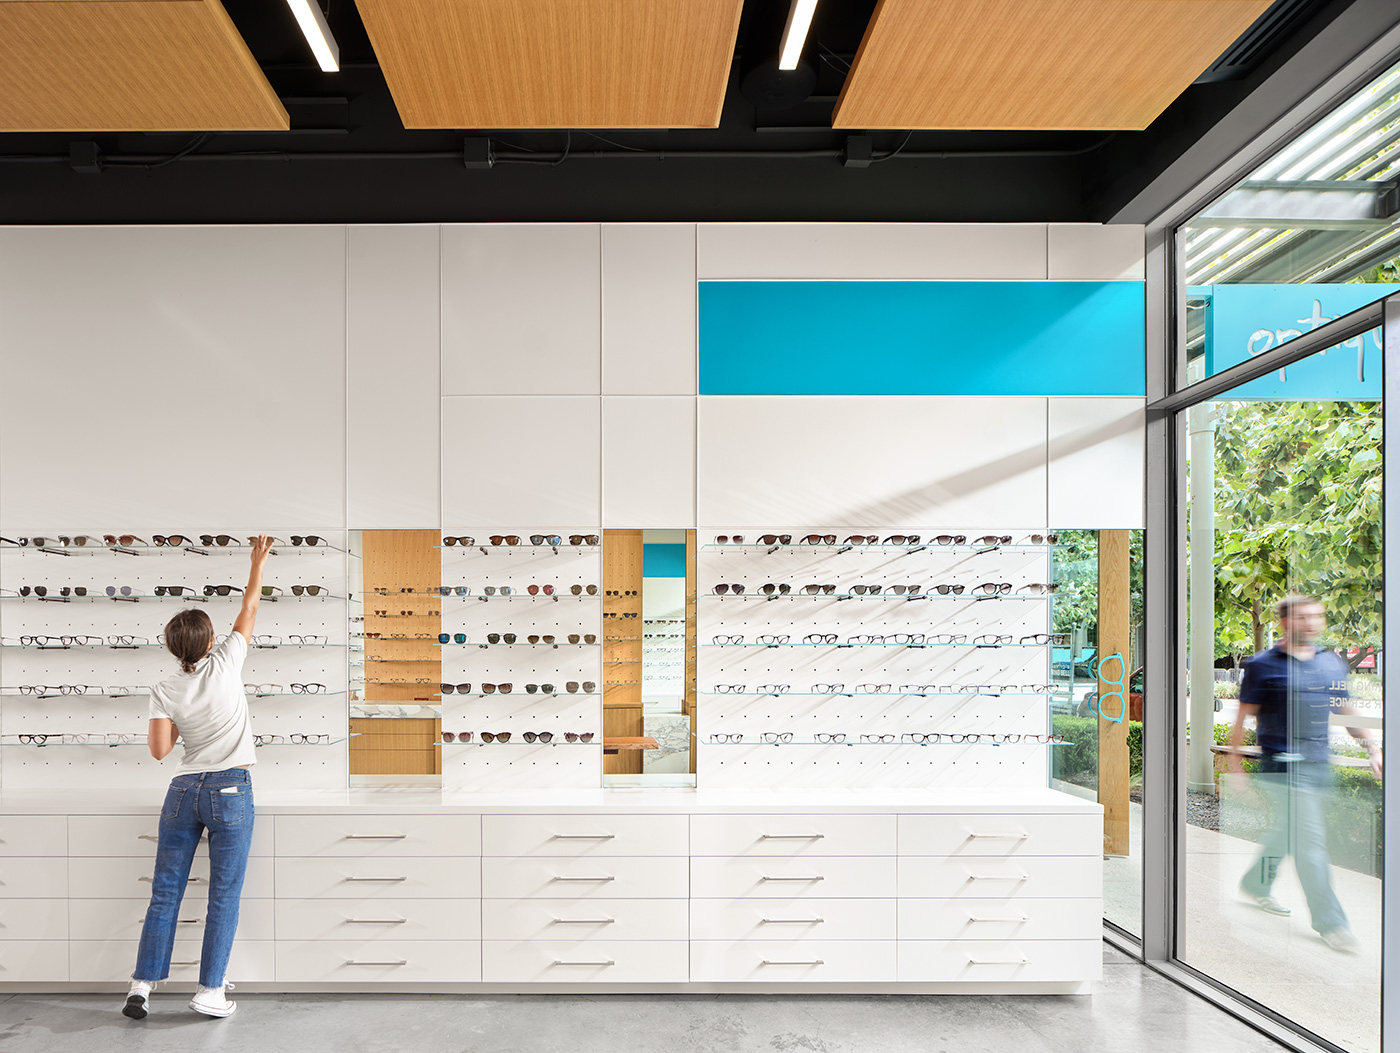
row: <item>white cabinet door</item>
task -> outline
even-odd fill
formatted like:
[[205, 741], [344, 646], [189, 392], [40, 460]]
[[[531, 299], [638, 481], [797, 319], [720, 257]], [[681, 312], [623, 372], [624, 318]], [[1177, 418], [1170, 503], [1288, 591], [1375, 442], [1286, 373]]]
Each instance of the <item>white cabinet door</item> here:
[[1003, 899], [1008, 897], [1092, 898], [1102, 896], [1102, 862], [1099, 856], [1043, 857], [1019, 857], [1011, 860], [973, 857], [955, 859], [916, 856], [899, 858], [898, 885], [901, 898], [982, 898]]
[[[0, 982], [48, 982], [67, 981], [69, 977], [69, 944], [62, 940], [0, 940]], [[130, 964], [134, 964], [134, 953]]]
[[0, 868], [0, 899], [34, 899], [50, 897], [63, 897], [69, 894], [69, 861], [65, 856], [53, 857], [8, 857]]
[[898, 981], [903, 982], [1073, 982], [1102, 979], [1103, 942], [1096, 940], [944, 941], [905, 940], [898, 943]]
[[[68, 817], [68, 854], [74, 856], [132, 856], [154, 858], [158, 841], [159, 814], [145, 815], [76, 815]], [[250, 856], [269, 856], [273, 854], [273, 817], [264, 816], [255, 820]], [[202, 836], [198, 855], [207, 856], [208, 830]]]
[[485, 857], [482, 862], [482, 884], [484, 897], [496, 899], [534, 898], [562, 899], [625, 898], [687, 898], [687, 859], [683, 857], [613, 857], [593, 859], [559, 858], [522, 859]]
[[880, 856], [897, 854], [895, 815], [830, 815], [744, 814], [740, 815], [696, 815], [691, 817], [692, 855], [701, 856]]
[[487, 815], [482, 818], [482, 854], [495, 857], [686, 856], [689, 848], [688, 819], [685, 815]]
[[477, 941], [481, 936], [481, 902], [476, 899], [387, 899], [368, 902], [351, 900], [279, 899], [275, 901], [276, 930], [279, 940], [304, 941], [409, 941], [426, 940]]
[[891, 982], [896, 978], [896, 942], [805, 940], [783, 941], [758, 941], [696, 941], [691, 943], [691, 979], [698, 982], [810, 983], [833, 982]]
[[1085, 814], [1017, 814], [961, 815], [905, 814], [898, 817], [899, 853], [904, 856], [1074, 856], [1081, 855], [1102, 856], [1102, 817], [1098, 813]]
[[[71, 898], [100, 899], [123, 898], [150, 900], [155, 857], [120, 856], [116, 857], [77, 857], [59, 861], [67, 865]], [[271, 898], [273, 894], [273, 860], [271, 856], [249, 857], [241, 895], [244, 900], [252, 898]], [[208, 897], [209, 861], [207, 856], [197, 855], [192, 864], [184, 898], [204, 900]]]
[[43, 815], [32, 816], [22, 815], [0, 815], [0, 857], [19, 856], [62, 856], [68, 853], [66, 817]]
[[1097, 899], [1034, 899], [1011, 897], [1004, 900], [967, 899], [902, 899], [898, 901], [898, 926], [901, 940], [1069, 940], [1092, 939], [1100, 935], [1102, 928], [1102, 902]]
[[[136, 961], [138, 940], [110, 941], [75, 940], [68, 943], [70, 979], [75, 982], [115, 981], [130, 976]], [[274, 979], [274, 944], [270, 941], [247, 941], [235, 940], [227, 968], [226, 978], [235, 982], [266, 982]], [[199, 939], [177, 939], [174, 944], [169, 979], [173, 982], [196, 983], [199, 978], [199, 967], [202, 945]]]
[[481, 978], [480, 942], [391, 940], [355, 941], [279, 941], [276, 945], [276, 979], [280, 982], [328, 982], [352, 984], [372, 984], [402, 982], [478, 982]]
[[26, 940], [66, 940], [69, 935], [69, 900], [61, 898], [47, 899], [0, 899], [0, 941]]
[[365, 858], [395, 856], [475, 856], [480, 854], [481, 836], [481, 818], [476, 815], [387, 815], [377, 814], [333, 815], [278, 815], [274, 817], [277, 849], [280, 856], [325, 856]]
[[771, 858], [739, 859], [716, 857], [694, 857], [691, 861], [691, 895], [696, 898], [737, 898], [741, 897], [778, 899], [841, 898], [890, 898], [896, 895], [896, 875], [895, 856], [881, 857], [806, 857], [798, 859]]
[[519, 900], [488, 899], [481, 901], [482, 933], [485, 940], [538, 940], [560, 942], [591, 939], [631, 941], [640, 940], [686, 940], [689, 936], [687, 901], [683, 899], [524, 899]]
[[533, 941], [487, 941], [482, 944], [482, 977], [485, 982], [550, 983], [685, 983], [688, 978], [688, 944], [683, 941], [636, 941], [603, 940], [575, 942]]
[[697, 899], [690, 901], [692, 938], [698, 940], [754, 940], [767, 941], [814, 940], [848, 940], [887, 941], [896, 939], [897, 901], [892, 899], [812, 899], [794, 903], [776, 903], [771, 900], [746, 898], [737, 900]]
[[362, 900], [398, 898], [478, 898], [480, 894], [480, 859], [475, 857], [404, 857], [363, 859], [331, 857], [290, 857], [275, 860], [275, 880], [279, 898], [300, 899], [332, 898]]

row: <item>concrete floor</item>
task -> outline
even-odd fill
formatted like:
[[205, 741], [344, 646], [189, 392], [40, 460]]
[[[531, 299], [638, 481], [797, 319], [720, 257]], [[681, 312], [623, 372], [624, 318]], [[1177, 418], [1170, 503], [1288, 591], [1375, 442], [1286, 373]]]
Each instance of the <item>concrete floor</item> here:
[[0, 999], [0, 1049], [6, 1053], [194, 1053], [276, 1049], [344, 1053], [520, 1053], [566, 1049], [573, 1053], [611, 1053], [630, 1048], [650, 1048], [672, 1053], [990, 1053], [1095, 1053], [1100, 1050], [1149, 1049], [1156, 1053], [1201, 1053], [1210, 1049], [1242, 1053], [1274, 1053], [1283, 1048], [1194, 995], [1105, 946], [1105, 977], [1088, 996], [939, 996], [647, 995], [550, 996], [238, 995], [239, 1010], [229, 1021], [201, 1017], [186, 1008], [189, 991], [156, 992], [151, 1017], [139, 1023], [120, 1016], [121, 996], [15, 995]]

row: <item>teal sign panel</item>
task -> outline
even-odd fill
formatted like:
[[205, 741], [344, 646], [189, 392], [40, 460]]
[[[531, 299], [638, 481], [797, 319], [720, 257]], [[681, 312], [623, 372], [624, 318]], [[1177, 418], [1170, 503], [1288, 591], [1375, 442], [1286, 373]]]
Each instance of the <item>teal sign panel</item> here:
[[703, 281], [698, 290], [699, 393], [711, 395], [1145, 395], [1145, 292], [1141, 282]]
[[[1206, 349], [1208, 375], [1213, 375], [1314, 330], [1327, 322], [1400, 290], [1398, 285], [1357, 283], [1321, 285], [1295, 284], [1239, 284], [1188, 288], [1188, 298], [1207, 298]], [[1382, 398], [1382, 332], [1380, 327], [1232, 391], [1231, 398], [1266, 400], [1372, 401]]]

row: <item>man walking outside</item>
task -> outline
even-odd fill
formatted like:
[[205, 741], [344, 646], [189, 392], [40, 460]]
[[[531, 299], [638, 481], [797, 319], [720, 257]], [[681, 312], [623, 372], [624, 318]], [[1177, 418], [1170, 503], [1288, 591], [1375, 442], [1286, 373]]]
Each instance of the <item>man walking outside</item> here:
[[[1242, 878], [1240, 892], [1266, 912], [1287, 917], [1292, 911], [1273, 896], [1272, 889], [1282, 859], [1291, 854], [1308, 903], [1312, 925], [1330, 948], [1355, 955], [1360, 947], [1331, 884], [1324, 813], [1334, 781], [1330, 765], [1329, 720], [1331, 712], [1350, 713], [1347, 662], [1335, 652], [1316, 648], [1325, 624], [1324, 604], [1318, 598], [1294, 595], [1281, 600], [1277, 609], [1281, 638], [1275, 646], [1251, 658], [1244, 667], [1238, 710], [1230, 738], [1229, 769], [1243, 774], [1240, 750], [1245, 719], [1255, 717], [1258, 743], [1262, 753], [1258, 779], [1268, 807], [1269, 825], [1261, 840], [1261, 858]], [[1369, 752], [1372, 771], [1380, 778], [1382, 766], [1380, 745], [1365, 730], [1347, 729]]]

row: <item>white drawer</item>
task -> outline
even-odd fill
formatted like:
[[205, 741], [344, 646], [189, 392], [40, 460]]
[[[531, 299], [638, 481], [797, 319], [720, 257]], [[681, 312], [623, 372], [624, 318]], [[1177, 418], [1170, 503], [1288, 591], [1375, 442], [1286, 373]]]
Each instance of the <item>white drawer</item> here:
[[[35, 941], [11, 940], [0, 940], [0, 982], [34, 982], [67, 981], [69, 977], [69, 943], [61, 940]], [[118, 976], [112, 979], [122, 979]]]
[[417, 941], [413, 940], [319, 941], [296, 942], [279, 940], [276, 946], [276, 969], [278, 982], [337, 982], [353, 984], [396, 982], [478, 982], [481, 977], [481, 943], [473, 941]]
[[335, 814], [331, 815], [278, 815], [274, 817], [277, 853], [282, 856], [337, 856], [360, 857], [389, 856], [476, 856], [481, 854], [481, 817], [477, 815], [359, 814]]
[[18, 815], [0, 816], [0, 857], [17, 856], [64, 856], [68, 854], [67, 841], [66, 817], [59, 815], [22, 816]]
[[412, 898], [479, 898], [481, 891], [481, 861], [479, 857], [439, 857], [346, 858], [328, 857], [280, 857], [275, 860], [275, 880], [278, 897], [286, 899], [315, 899], [324, 897], [361, 900]]
[[771, 900], [748, 899], [726, 900], [695, 899], [690, 902], [691, 938], [698, 940], [747, 940], [784, 941], [809, 939], [887, 941], [896, 939], [897, 899], [805, 899], [798, 903], [778, 903]]
[[535, 899], [509, 900], [487, 899], [481, 901], [482, 935], [486, 940], [549, 940], [561, 942], [596, 939], [629, 941], [642, 940], [685, 940], [689, 937], [687, 901], [683, 899], [589, 899], [586, 903], [573, 899]]
[[897, 946], [893, 941], [764, 940], [760, 941], [695, 941], [691, 943], [691, 980], [697, 982], [818, 983], [825, 982], [893, 982], [896, 976]]
[[[76, 899], [98, 899], [127, 898], [147, 902], [151, 894], [154, 857], [119, 856], [115, 857], [76, 857], [65, 861], [68, 868], [70, 896]], [[266, 856], [249, 858], [241, 898], [271, 898], [273, 894], [273, 858]], [[209, 860], [207, 854], [201, 851], [193, 860], [185, 895], [186, 899], [208, 899]]]
[[486, 857], [482, 861], [482, 897], [498, 899], [540, 898], [559, 899], [608, 898], [688, 898], [688, 860], [684, 857], [629, 857], [513, 859]]
[[898, 817], [899, 854], [904, 855], [956, 856], [1089, 855], [1101, 857], [1103, 853], [1103, 818], [1096, 814], [1031, 814], [929, 815], [902, 815]]
[[898, 867], [900, 898], [986, 898], [1003, 899], [1011, 897], [1092, 898], [1102, 896], [1102, 862], [1100, 856], [990, 858], [975, 857], [974, 858], [900, 857]]
[[[146, 815], [76, 815], [68, 817], [68, 854], [74, 856], [130, 856], [153, 857], [156, 850], [159, 827], [159, 814]], [[272, 816], [255, 818], [250, 853], [254, 856], [271, 856], [273, 845]], [[208, 830], [202, 835], [201, 852], [207, 853]]]
[[65, 940], [69, 938], [68, 899], [0, 899], [0, 941], [23, 940]]
[[756, 814], [752, 815], [697, 815], [691, 817], [691, 854], [697, 856], [879, 856], [896, 854], [896, 816], [888, 814], [860, 815], [806, 815]]
[[1010, 982], [1053, 981], [1076, 982], [1102, 979], [1103, 944], [1101, 939], [1090, 940], [944, 941], [904, 940], [898, 944], [898, 982]]
[[69, 893], [69, 861], [65, 856], [52, 857], [8, 857], [0, 868], [0, 899], [20, 898], [27, 899], [66, 897]]
[[546, 941], [487, 941], [482, 944], [482, 977], [485, 982], [596, 983], [682, 983], [688, 980], [688, 943], [684, 941], [643, 941], [598, 940], [577, 943]]
[[893, 898], [896, 894], [896, 859], [892, 856], [882, 857], [804, 857], [799, 859], [695, 857], [691, 861], [691, 894], [693, 898], [769, 898], [773, 899], [818, 898]]
[[[136, 899], [74, 899], [68, 901], [68, 923], [70, 938], [76, 940], [140, 940], [147, 903]], [[251, 898], [240, 902], [237, 938], [246, 941], [271, 941], [274, 937], [272, 900]], [[190, 941], [203, 939], [205, 928], [206, 900], [186, 897], [177, 916], [177, 938]]]
[[298, 941], [331, 940], [368, 942], [375, 941], [416, 941], [421, 940], [476, 941], [481, 937], [481, 901], [477, 899], [403, 899], [383, 898], [367, 902], [350, 900], [302, 900], [280, 899], [275, 901], [276, 932], [279, 939]]
[[617, 856], [685, 856], [689, 854], [689, 834], [688, 817], [684, 815], [488, 815], [482, 817], [482, 854], [488, 856], [513, 857]]
[[986, 899], [902, 899], [898, 901], [898, 930], [901, 939], [924, 940], [1079, 940], [1100, 938], [1102, 930], [1102, 901], [1097, 899], [1037, 899], [1014, 897], [1003, 900]]
[[[136, 961], [139, 940], [124, 941], [73, 941], [68, 943], [70, 979], [75, 982], [118, 981], [124, 982], [131, 977]], [[274, 942], [235, 940], [226, 973], [226, 980], [234, 982], [263, 982], [274, 980]], [[169, 979], [175, 982], [197, 983], [199, 976], [199, 962], [202, 949], [201, 940], [177, 939], [174, 944]]]

